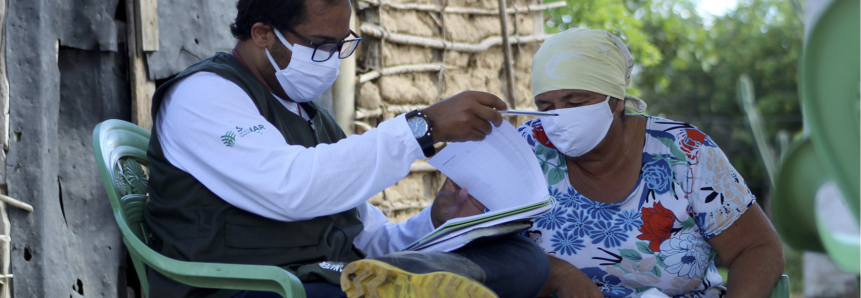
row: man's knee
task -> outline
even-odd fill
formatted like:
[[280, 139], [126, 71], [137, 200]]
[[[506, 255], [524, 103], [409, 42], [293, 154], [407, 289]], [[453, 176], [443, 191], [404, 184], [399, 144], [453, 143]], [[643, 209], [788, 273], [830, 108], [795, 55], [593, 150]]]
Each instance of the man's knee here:
[[549, 260], [546, 254], [537, 243], [526, 237], [521, 235], [514, 235], [509, 241], [515, 246], [522, 250], [520, 261], [524, 268], [529, 268], [528, 271], [531, 275], [526, 277], [534, 280], [529, 284], [541, 284], [538, 286], [543, 286], [544, 282], [548, 279], [550, 272], [550, 265]]
[[550, 270], [549, 260], [541, 248], [533, 241], [521, 235], [509, 235], [492, 239], [484, 239], [471, 244], [466, 248], [455, 252], [473, 261], [485, 270], [488, 278], [486, 285], [502, 297], [534, 297], [543, 286], [549, 276]]

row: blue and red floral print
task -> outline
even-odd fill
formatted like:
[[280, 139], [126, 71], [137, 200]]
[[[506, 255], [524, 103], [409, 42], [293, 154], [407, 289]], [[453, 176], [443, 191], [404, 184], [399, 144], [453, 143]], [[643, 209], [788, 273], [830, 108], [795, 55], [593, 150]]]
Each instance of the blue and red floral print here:
[[594, 201], [584, 196], [571, 186], [565, 158], [547, 138], [539, 119], [528, 121], [517, 129], [533, 148], [548, 182], [550, 192], [556, 199], [556, 204], [551, 211], [534, 220], [534, 229], [525, 233], [535, 241], [548, 253], [573, 264], [593, 280], [606, 297], [635, 297], [653, 287], [673, 297], [718, 297], [724, 294], [722, 280], [713, 263], [716, 253], [706, 239], [719, 234], [728, 227], [755, 202], [743, 179], [729, 163], [725, 155], [707, 135], [689, 124], [648, 116], [648, 121], [640, 176], [636, 186], [625, 200], [612, 204]]

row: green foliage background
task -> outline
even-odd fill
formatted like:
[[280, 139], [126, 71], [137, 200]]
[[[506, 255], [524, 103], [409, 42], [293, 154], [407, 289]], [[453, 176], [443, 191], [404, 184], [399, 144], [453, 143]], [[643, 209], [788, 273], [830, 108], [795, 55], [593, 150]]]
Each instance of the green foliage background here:
[[737, 7], [723, 16], [705, 18], [697, 13], [695, 0], [566, 0], [569, 5], [549, 12], [546, 18], [546, 31], [553, 33], [572, 28], [604, 29], [621, 37], [627, 44], [638, 64], [635, 68], [634, 82], [628, 92], [644, 99], [650, 105], [647, 113], [690, 123], [700, 128], [710, 135], [725, 152], [734, 166], [746, 180], [752, 191], [762, 201], [767, 200], [769, 181], [758, 156], [753, 138], [738, 100], [736, 88], [739, 76], [746, 73], [752, 78], [756, 92], [756, 107], [765, 121], [767, 134], [775, 137], [780, 129], [796, 135], [802, 128], [797, 82], [797, 66], [802, 48], [803, 26], [798, 5], [788, 0], [740, 0]]

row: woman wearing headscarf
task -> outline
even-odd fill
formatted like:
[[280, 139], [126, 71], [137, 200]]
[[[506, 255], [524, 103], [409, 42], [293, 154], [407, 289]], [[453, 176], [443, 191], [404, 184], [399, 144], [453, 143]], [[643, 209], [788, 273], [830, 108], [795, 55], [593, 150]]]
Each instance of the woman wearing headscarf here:
[[[603, 30], [571, 29], [548, 38], [535, 55], [532, 71], [535, 103], [539, 111], [552, 111], [558, 114], [528, 121], [518, 129], [534, 150], [556, 202], [553, 210], [534, 220], [532, 234], [549, 255], [553, 269], [544, 291], [563, 297], [585, 296], [632, 297], [662, 293], [671, 296], [692, 297], [766, 297], [783, 272], [784, 262], [780, 239], [741, 177], [711, 138], [691, 124], [640, 114], [625, 114], [625, 108], [642, 113], [647, 106], [643, 101], [626, 93], [634, 63], [632, 56], [619, 38]], [[714, 264], [716, 256], [729, 268], [728, 283], [723, 281]]]

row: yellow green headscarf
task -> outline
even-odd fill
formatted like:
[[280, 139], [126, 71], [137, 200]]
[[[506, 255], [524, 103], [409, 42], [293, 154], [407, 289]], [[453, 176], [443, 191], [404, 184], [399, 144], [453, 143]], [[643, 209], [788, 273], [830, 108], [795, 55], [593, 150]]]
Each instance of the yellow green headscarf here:
[[624, 43], [616, 36], [603, 30], [594, 30], [578, 28], [574, 28], [554, 35], [547, 39], [534, 56], [532, 70], [532, 83], [534, 96], [550, 91], [569, 89], [587, 90], [625, 100], [626, 107], [638, 112], [644, 112], [647, 106], [641, 99], [630, 95], [626, 95], [626, 88], [631, 84], [631, 74], [634, 64], [633, 58]]

